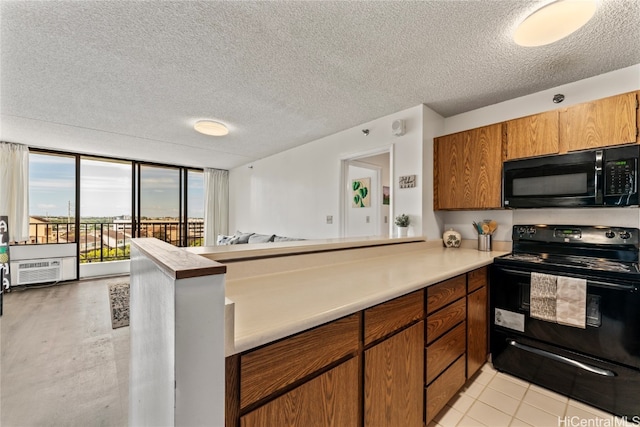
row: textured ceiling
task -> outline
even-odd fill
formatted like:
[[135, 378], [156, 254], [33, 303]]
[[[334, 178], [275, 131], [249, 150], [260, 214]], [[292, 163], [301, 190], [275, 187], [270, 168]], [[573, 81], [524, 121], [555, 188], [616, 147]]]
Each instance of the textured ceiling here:
[[[547, 47], [525, 48], [515, 45], [510, 38], [516, 24], [547, 1], [398, 1], [234, 2], [201, 1], [181, 2], [153, 1], [0, 1], [0, 79], [1, 137], [5, 140], [70, 151], [193, 166], [231, 168], [422, 103], [445, 117], [640, 63], [640, 1], [630, 0], [602, 0], [595, 17], [582, 29], [563, 40]], [[192, 123], [201, 118], [215, 118], [228, 124], [232, 134], [223, 138], [205, 137], [192, 131]]]

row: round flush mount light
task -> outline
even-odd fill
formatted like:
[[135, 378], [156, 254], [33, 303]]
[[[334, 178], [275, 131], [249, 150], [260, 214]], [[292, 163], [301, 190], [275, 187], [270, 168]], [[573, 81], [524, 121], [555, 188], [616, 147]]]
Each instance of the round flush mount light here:
[[514, 41], [521, 46], [531, 47], [547, 45], [557, 41], [569, 35], [577, 30], [587, 23], [595, 13], [596, 7], [596, 0], [559, 0], [545, 6], [531, 14], [519, 25], [514, 34]]
[[224, 136], [229, 133], [229, 129], [223, 124], [215, 121], [209, 120], [200, 120], [195, 123], [194, 128], [197, 132], [207, 135], [214, 136]]

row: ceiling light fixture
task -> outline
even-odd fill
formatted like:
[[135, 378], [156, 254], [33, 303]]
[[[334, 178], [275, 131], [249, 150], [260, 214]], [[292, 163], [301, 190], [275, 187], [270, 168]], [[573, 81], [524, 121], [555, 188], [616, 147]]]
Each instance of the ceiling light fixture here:
[[532, 47], [546, 45], [557, 41], [569, 35], [577, 30], [587, 23], [595, 13], [596, 7], [596, 0], [559, 0], [545, 6], [531, 14], [519, 25], [514, 34], [514, 41], [521, 46]]
[[198, 132], [206, 135], [215, 136], [224, 136], [229, 133], [229, 129], [223, 124], [215, 121], [209, 120], [199, 120], [194, 125], [194, 129]]

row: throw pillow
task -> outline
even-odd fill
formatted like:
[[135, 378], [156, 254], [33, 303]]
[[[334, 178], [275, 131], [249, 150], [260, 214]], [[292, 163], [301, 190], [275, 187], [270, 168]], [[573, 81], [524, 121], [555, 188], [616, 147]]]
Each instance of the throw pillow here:
[[236, 236], [238, 237], [238, 242], [237, 240], [236, 244], [245, 244], [249, 242], [249, 237], [256, 233], [251, 232], [247, 233], [244, 233], [238, 230], [235, 235]]
[[254, 234], [249, 237], [248, 244], [255, 243], [263, 243], [272, 242], [275, 235], [270, 235]]
[[231, 240], [236, 236], [234, 236], [218, 235], [217, 238], [216, 244], [219, 245], [229, 245]]

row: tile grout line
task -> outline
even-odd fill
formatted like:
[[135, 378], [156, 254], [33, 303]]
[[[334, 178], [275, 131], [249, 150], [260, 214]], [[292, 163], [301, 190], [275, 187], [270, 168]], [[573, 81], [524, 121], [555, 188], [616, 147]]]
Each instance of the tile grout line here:
[[[456, 426], [459, 426], [462, 421], [467, 415], [467, 414], [473, 406], [478, 400], [478, 399], [479, 398], [466, 395], [473, 399], [473, 403], [463, 412], [463, 416], [461, 418], [456, 424]], [[488, 386], [488, 385], [495, 377], [497, 373], [497, 370], [493, 375], [490, 381], [486, 384], [482, 384], [482, 388], [478, 394], [478, 397], [481, 395]], [[474, 418], [470, 416], [468, 417], [480, 423], [484, 426], [485, 426], [485, 424]], [[473, 384], [477, 378], [471, 382]], [[485, 362], [485, 363], [484, 367], [489, 362]], [[493, 367], [490, 368], [493, 369]]]
[[525, 393], [524, 394], [520, 400], [512, 417], [509, 424], [510, 426], [516, 419], [523, 422], [527, 424], [530, 424], [518, 418], [517, 419], [517, 415], [524, 402], [524, 399], [529, 389], [531, 384], [529, 383], [525, 389]]

